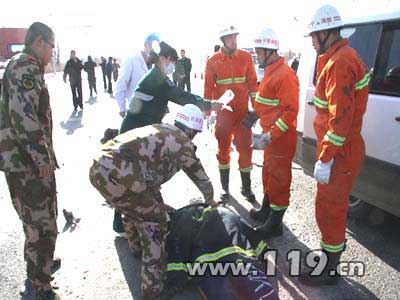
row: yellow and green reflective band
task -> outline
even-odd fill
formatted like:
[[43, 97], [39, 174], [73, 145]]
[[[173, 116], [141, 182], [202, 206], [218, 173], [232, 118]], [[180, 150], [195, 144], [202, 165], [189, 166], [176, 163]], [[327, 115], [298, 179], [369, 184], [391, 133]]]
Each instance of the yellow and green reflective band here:
[[254, 168], [251, 166], [249, 167], [243, 168], [239, 168], [240, 172], [247, 173], [252, 172], [250, 171]]
[[343, 250], [344, 248], [345, 243], [344, 243], [337, 245], [331, 245], [325, 244], [322, 240], [320, 243], [321, 247], [329, 252], [339, 252]]
[[193, 217], [192, 217], [194, 220], [201, 221], [203, 220], [206, 213], [211, 212], [217, 210], [217, 207], [209, 207], [205, 209], [204, 209], [200, 217], [199, 218]]
[[329, 102], [324, 100], [319, 99], [318, 97], [314, 96], [313, 99], [313, 101], [315, 105], [316, 106], [322, 109], [327, 109], [328, 107]]
[[259, 256], [264, 250], [267, 246], [266, 242], [264, 241], [260, 241], [257, 246], [255, 250], [256, 255]]
[[280, 206], [272, 204], [270, 204], [270, 206], [271, 210], [278, 211], [286, 210], [288, 207], [289, 206]]
[[216, 83], [221, 85], [225, 85], [232, 84], [242, 83], [246, 82], [246, 78], [244, 77], [238, 77], [236, 78], [229, 78], [216, 80]]
[[362, 89], [369, 84], [370, 78], [370, 73], [367, 73], [360, 81], [355, 84], [355, 88], [356, 90], [360, 90]]
[[228, 78], [224, 79], [216, 80], [216, 83], [219, 84], [223, 85], [232, 84], [233, 82], [232, 78]]
[[255, 98], [257, 96], [257, 92], [251, 92], [250, 95], [251, 98]]
[[237, 78], [233, 78], [233, 83], [242, 83], [246, 82], [246, 77], [235, 77]]
[[256, 255], [254, 250], [253, 249], [245, 250], [238, 246], [233, 246], [225, 248], [213, 253], [207, 253], [200, 256], [194, 261], [202, 263], [207, 262], [211, 262], [216, 261], [224, 257], [232, 254], [241, 253], [246, 254], [244, 255], [255, 257]]
[[334, 145], [339, 147], [343, 146], [343, 145], [345, 141], [345, 137], [342, 137], [333, 133], [330, 131], [328, 131], [325, 136], [324, 139], [324, 140], [328, 141]]
[[185, 263], [168, 263], [167, 266], [167, 271], [181, 271], [188, 272], [187, 267]]
[[262, 104], [273, 106], [279, 106], [280, 102], [280, 100], [278, 99], [272, 99], [264, 98], [259, 95], [257, 95], [255, 101]]
[[226, 164], [224, 165], [220, 165], [217, 167], [221, 170], [228, 169], [230, 169], [230, 164]]
[[275, 124], [281, 131], [286, 132], [288, 129], [289, 128], [287, 124], [280, 118], [278, 118], [278, 119], [275, 123]]

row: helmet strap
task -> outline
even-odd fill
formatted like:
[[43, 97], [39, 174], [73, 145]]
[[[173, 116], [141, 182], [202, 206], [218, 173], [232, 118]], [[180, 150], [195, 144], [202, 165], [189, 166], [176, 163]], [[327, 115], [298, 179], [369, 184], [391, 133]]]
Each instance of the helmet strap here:
[[175, 121], [175, 123], [174, 125], [185, 133], [185, 135], [186, 135], [191, 139], [195, 138], [194, 137], [197, 133], [197, 131], [187, 127], [181, 123]]
[[326, 42], [330, 36], [331, 32], [331, 30], [328, 30], [327, 33], [326, 37], [322, 40], [320, 34], [322, 32], [316, 32], [317, 38], [319, 45], [319, 49], [318, 54], [322, 54], [326, 52], [327, 48]]

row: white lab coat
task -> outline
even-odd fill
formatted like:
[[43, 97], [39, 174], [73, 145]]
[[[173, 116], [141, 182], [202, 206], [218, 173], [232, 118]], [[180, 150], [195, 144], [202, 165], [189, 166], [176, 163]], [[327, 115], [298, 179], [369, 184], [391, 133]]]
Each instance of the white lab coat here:
[[121, 68], [121, 72], [116, 83], [115, 94], [115, 98], [119, 106], [120, 112], [126, 112], [126, 102], [131, 100], [133, 94], [137, 84], [142, 77], [148, 72], [148, 68], [141, 52], [140, 52], [134, 56], [128, 58], [124, 60]]

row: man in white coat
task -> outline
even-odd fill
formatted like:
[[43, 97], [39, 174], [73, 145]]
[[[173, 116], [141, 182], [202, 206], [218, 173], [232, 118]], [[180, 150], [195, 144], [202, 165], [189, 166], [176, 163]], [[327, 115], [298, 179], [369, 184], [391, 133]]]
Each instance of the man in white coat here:
[[[160, 42], [160, 38], [158, 34], [152, 33], [146, 37], [144, 44], [144, 49], [133, 56], [129, 57], [124, 60], [121, 68], [121, 72], [116, 83], [115, 92], [115, 98], [119, 107], [119, 113], [122, 118], [125, 116], [127, 103], [131, 99], [137, 84], [142, 77], [146, 74], [151, 67], [153, 58], [152, 57], [152, 43], [156, 41]], [[125, 231], [122, 224], [121, 215], [116, 211], [115, 211], [113, 223], [113, 230], [125, 238]]]
[[115, 98], [117, 101], [119, 108], [119, 113], [121, 117], [124, 117], [126, 112], [126, 103], [130, 101], [137, 84], [141, 78], [145, 75], [150, 68], [152, 63], [151, 60], [152, 42], [156, 41], [160, 42], [160, 38], [158, 34], [152, 33], [146, 37], [144, 45], [144, 49], [135, 55], [125, 59], [122, 65], [120, 75], [116, 83]]

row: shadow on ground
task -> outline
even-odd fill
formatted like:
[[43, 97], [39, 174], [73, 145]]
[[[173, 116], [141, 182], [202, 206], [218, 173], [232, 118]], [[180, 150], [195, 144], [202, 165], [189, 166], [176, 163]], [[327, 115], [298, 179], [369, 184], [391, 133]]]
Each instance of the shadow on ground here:
[[83, 127], [82, 120], [83, 112], [81, 109], [79, 112], [76, 110], [74, 110], [69, 117], [66, 122], [62, 121], [61, 120], [60, 125], [64, 130], [68, 131], [65, 133], [68, 135], [72, 135], [76, 129], [82, 128]]

